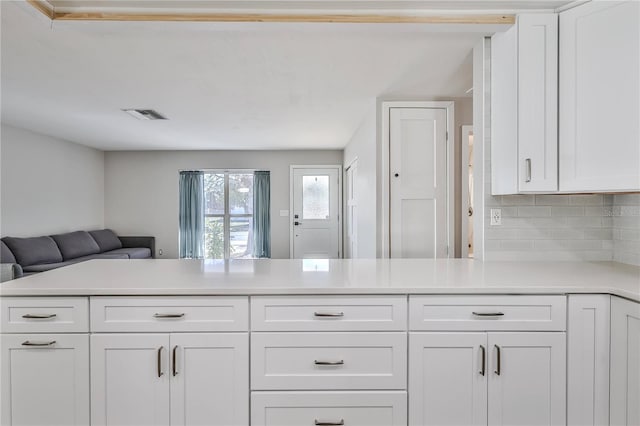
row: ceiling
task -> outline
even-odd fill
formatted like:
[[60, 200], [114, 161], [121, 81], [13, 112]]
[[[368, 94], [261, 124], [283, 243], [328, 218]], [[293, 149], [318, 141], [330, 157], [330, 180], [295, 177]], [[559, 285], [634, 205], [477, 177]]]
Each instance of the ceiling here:
[[[472, 84], [471, 50], [483, 33], [443, 33], [421, 25], [328, 24], [184, 22], [83, 22], [49, 21], [24, 2], [1, 2], [1, 51], [2, 122], [105, 150], [188, 149], [328, 149], [344, 147], [377, 97], [406, 99], [463, 97]], [[82, 4], [121, 5], [140, 7], [178, 2], [75, 1], [51, 1], [57, 7]], [[170, 118], [166, 121], [139, 121], [120, 110], [125, 108], [153, 109]], [[206, 2], [236, 7], [240, 3], [283, 5], [288, 1]], [[180, 7], [200, 7], [204, 2], [183, 1]], [[477, 6], [508, 2], [468, 2]], [[347, 3], [390, 3], [353, 0]], [[546, 5], [566, 2], [543, 1]], [[446, 2], [431, 2], [441, 6]]]

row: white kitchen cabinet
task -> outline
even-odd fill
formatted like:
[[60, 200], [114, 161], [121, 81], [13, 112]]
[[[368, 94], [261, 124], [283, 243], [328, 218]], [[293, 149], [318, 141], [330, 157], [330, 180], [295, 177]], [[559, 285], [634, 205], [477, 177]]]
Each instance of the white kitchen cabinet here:
[[231, 334], [96, 334], [91, 337], [91, 403], [92, 425], [181, 425], [248, 425], [249, 404], [248, 399], [248, 335], [243, 333]]
[[505, 32], [496, 33], [492, 38], [491, 55], [491, 133], [491, 190], [493, 195], [513, 194], [527, 192], [554, 192], [558, 190], [558, 138], [557, 134], [558, 124], [558, 18], [556, 14], [518, 14], [517, 23]]
[[409, 379], [409, 425], [416, 426], [464, 425], [471, 426], [487, 425], [487, 380], [488, 372], [486, 362], [488, 354], [486, 333], [411, 333], [409, 343], [410, 374]]
[[594, 191], [638, 191], [640, 187], [640, 85], [640, 2], [633, 0], [623, 1], [593, 1], [560, 13], [559, 56], [559, 190], [567, 192]]
[[493, 426], [530, 425], [566, 425], [566, 333], [544, 333], [488, 333], [488, 343], [490, 354], [488, 388], [488, 424]]
[[610, 426], [635, 426], [640, 425], [640, 304], [617, 297], [611, 297], [611, 359], [610, 382]]
[[170, 395], [168, 367], [169, 334], [103, 334], [105, 335], [91, 335], [91, 425], [96, 426], [112, 425], [117, 426], [134, 426], [141, 425], [152, 426], [169, 425]]
[[506, 426], [520, 424], [539, 425], [564, 425], [566, 417], [566, 334], [561, 332], [497, 332], [493, 333], [411, 333], [410, 338], [409, 424], [413, 426], [452, 424]]
[[67, 426], [75, 425], [79, 426], [89, 424], [89, 337], [85, 334], [5, 334], [1, 336], [0, 369], [0, 392], [2, 399], [0, 423], [5, 426], [30, 425]]
[[609, 421], [609, 366], [610, 344], [610, 309], [611, 297], [607, 295], [570, 295], [568, 304], [567, 359], [567, 422], [568, 426], [607, 425]]
[[249, 349], [248, 333], [227, 333], [195, 334], [177, 333], [170, 336], [171, 350], [170, 384], [171, 392], [171, 426], [193, 426], [197, 425], [218, 426], [245, 426], [249, 424]]

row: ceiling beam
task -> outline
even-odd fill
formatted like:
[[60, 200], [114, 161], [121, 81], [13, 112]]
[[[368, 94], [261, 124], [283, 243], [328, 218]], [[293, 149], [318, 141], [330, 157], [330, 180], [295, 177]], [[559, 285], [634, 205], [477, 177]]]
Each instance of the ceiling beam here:
[[48, 18], [52, 20], [55, 19], [55, 14], [53, 6], [49, 2], [45, 0], [26, 0], [31, 6]]
[[[515, 16], [506, 14], [489, 14], [467, 15], [458, 14], [438, 15], [401, 15], [347, 14], [294, 14], [272, 13], [204, 13], [200, 14], [188, 13], [120, 13], [112, 12], [108, 13], [92, 12], [52, 12], [51, 19], [63, 21], [135, 21], [158, 22], [260, 22], [283, 23], [344, 23], [435, 24], [485, 24], [509, 25], [515, 23]], [[41, 1], [35, 0], [28, 0], [32, 5], [40, 10]]]

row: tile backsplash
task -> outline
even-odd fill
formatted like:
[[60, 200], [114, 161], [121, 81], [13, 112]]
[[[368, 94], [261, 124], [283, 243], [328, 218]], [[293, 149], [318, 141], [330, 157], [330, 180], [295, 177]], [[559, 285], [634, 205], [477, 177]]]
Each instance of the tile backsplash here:
[[640, 194], [624, 194], [613, 196], [612, 214], [613, 257], [616, 261], [640, 266]]

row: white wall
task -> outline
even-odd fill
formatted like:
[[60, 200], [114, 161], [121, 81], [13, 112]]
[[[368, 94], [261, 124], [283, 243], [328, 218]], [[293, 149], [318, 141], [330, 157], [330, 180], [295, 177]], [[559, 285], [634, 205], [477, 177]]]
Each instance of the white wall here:
[[345, 170], [357, 157], [358, 163], [357, 179], [355, 183], [355, 190], [357, 202], [357, 249], [359, 258], [376, 258], [377, 231], [377, 186], [376, 182], [377, 158], [376, 129], [377, 123], [376, 102], [372, 101], [366, 115], [344, 150], [344, 164]]
[[258, 169], [271, 171], [271, 218], [272, 258], [289, 258], [289, 217], [279, 217], [279, 210], [289, 210], [289, 166], [293, 164], [304, 165], [343, 164], [342, 150], [322, 151], [310, 151], [125, 151], [105, 153], [105, 225], [122, 235], [150, 235], [156, 237], [156, 251], [163, 249], [163, 258], [176, 258], [178, 245], [178, 174], [180, 170], [207, 169]]
[[104, 223], [104, 153], [94, 149], [3, 124], [1, 128], [1, 170], [0, 233], [4, 236], [38, 236], [77, 230], [86, 230], [102, 228]]

